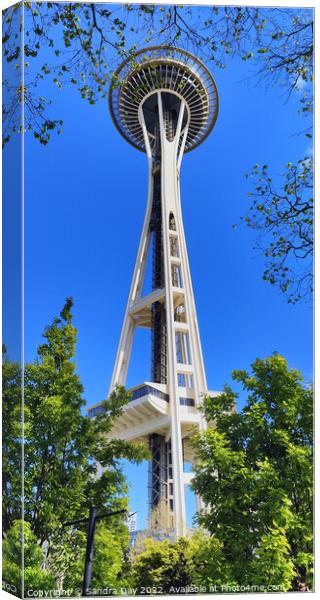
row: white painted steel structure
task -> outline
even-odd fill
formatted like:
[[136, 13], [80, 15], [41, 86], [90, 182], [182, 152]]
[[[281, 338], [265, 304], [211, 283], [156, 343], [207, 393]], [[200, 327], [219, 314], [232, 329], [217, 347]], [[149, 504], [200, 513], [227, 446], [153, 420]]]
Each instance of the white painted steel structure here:
[[[152, 453], [150, 472], [150, 507], [157, 514], [156, 523], [159, 528], [173, 530], [176, 537], [183, 535], [186, 529], [185, 485], [189, 485], [193, 474], [185, 472], [184, 465], [193, 461], [193, 453], [189, 441], [190, 435], [207, 427], [199, 408], [202, 395], [208, 393], [181, 210], [179, 177], [183, 153], [196, 147], [210, 132], [216, 120], [218, 109], [218, 96], [214, 81], [207, 69], [199, 60], [183, 50], [164, 47], [157, 47], [143, 50], [125, 60], [115, 74], [110, 94], [110, 110], [117, 128], [130, 143], [147, 154], [149, 185], [146, 213], [109, 392], [117, 385], [125, 385], [135, 328], [141, 326], [152, 330], [152, 380], [134, 388], [132, 399], [114, 426], [112, 435], [127, 440], [148, 440]], [[142, 297], [142, 292], [150, 243], [153, 237], [153, 291]], [[90, 411], [93, 416], [100, 410], [98, 405]]]

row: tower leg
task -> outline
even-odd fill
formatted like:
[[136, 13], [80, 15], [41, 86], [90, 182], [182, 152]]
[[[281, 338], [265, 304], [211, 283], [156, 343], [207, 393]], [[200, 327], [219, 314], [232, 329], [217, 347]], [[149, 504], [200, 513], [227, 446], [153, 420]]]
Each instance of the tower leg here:
[[172, 275], [172, 257], [174, 245], [169, 229], [171, 213], [177, 215], [177, 205], [179, 201], [177, 176], [178, 172], [177, 164], [179, 152], [179, 146], [182, 124], [183, 114], [185, 107], [181, 101], [177, 122], [173, 122], [173, 116], [165, 112], [163, 108], [161, 93], [158, 91], [158, 100], [159, 122], [161, 145], [161, 176], [162, 210], [163, 243], [164, 253], [167, 327], [168, 379], [171, 420], [171, 441], [174, 499], [173, 503], [174, 513], [174, 530], [176, 538], [184, 535], [186, 528], [186, 512], [183, 467], [183, 458], [180, 411], [180, 402], [177, 360], [176, 335], [174, 317], [174, 295]]
[[152, 163], [151, 158], [149, 160], [149, 182], [147, 206], [138, 252], [133, 275], [128, 299], [118, 348], [109, 390], [109, 396], [116, 385], [125, 386], [135, 327], [135, 323], [132, 319], [129, 311], [132, 306], [141, 296], [150, 239], [150, 222], [152, 206], [153, 190]]

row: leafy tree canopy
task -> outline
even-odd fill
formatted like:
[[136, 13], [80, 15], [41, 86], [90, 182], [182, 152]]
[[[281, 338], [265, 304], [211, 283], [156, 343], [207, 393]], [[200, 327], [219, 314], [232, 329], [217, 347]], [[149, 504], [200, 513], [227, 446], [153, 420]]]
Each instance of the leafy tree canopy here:
[[[68, 298], [60, 314], [44, 332], [44, 342], [38, 348], [38, 356], [34, 362], [26, 364], [24, 374], [24, 517], [50, 565], [50, 571], [62, 582], [67, 573], [72, 573], [74, 583], [78, 582], [77, 577], [85, 544], [85, 528], [64, 527], [64, 523], [87, 517], [90, 506], [95, 505], [101, 511], [113, 511], [128, 508], [127, 488], [120, 461], [123, 457], [137, 463], [149, 456], [145, 446], [109, 439], [107, 435], [130, 397], [124, 388], [117, 388], [104, 403], [105, 412], [94, 419], [88, 418], [84, 413], [83, 387], [77, 374], [74, 359], [77, 332], [72, 322], [72, 299]], [[4, 507], [4, 535], [8, 536], [8, 531], [21, 516], [21, 475], [19, 459], [21, 442], [21, 375], [18, 365], [12, 364], [5, 356], [4, 367], [4, 413], [7, 419], [5, 427], [5, 443], [6, 455], [4, 469], [5, 502]], [[119, 562], [120, 548], [123, 556], [128, 534], [123, 515], [107, 518], [111, 537], [115, 531], [119, 538], [119, 545], [113, 544], [115, 565]], [[107, 547], [104, 552], [110, 552], [110, 542], [105, 535]], [[18, 457], [15, 462], [11, 460], [16, 451]], [[97, 465], [102, 468], [97, 474]]]
[[[100, 590], [107, 589], [120, 591], [126, 584], [128, 566], [126, 558], [129, 544], [129, 532], [127, 526], [123, 523], [119, 523], [115, 526], [110, 526], [109, 519], [97, 523], [94, 545], [94, 555], [91, 588]], [[58, 584], [63, 582], [63, 588], [74, 590], [82, 588], [86, 545], [86, 528], [70, 531], [66, 541], [66, 539], [61, 542], [56, 540], [50, 551], [48, 558], [48, 568], [55, 576], [55, 580]]]
[[17, 594], [21, 597], [22, 589], [22, 568], [21, 564], [22, 556], [22, 541], [24, 549], [24, 569], [23, 573], [24, 583], [24, 589], [33, 590], [39, 590], [54, 589], [54, 577], [45, 569], [43, 569], [43, 553], [37, 542], [36, 537], [32, 531], [30, 524], [17, 519], [8, 531], [3, 543], [3, 580], [16, 587]]
[[145, 541], [145, 550], [137, 557], [133, 567], [135, 582], [138, 588], [158, 586], [162, 588], [162, 593], [173, 593], [171, 589], [172, 586], [176, 588], [187, 586], [191, 584], [191, 571], [190, 558], [187, 554], [187, 542], [182, 537], [176, 544], [167, 540], [160, 542], [150, 539]]
[[21, 510], [22, 484], [21, 480], [22, 458], [21, 440], [22, 426], [22, 396], [21, 392], [22, 386], [21, 370], [18, 362], [11, 362], [7, 354], [7, 349], [3, 345], [2, 382], [2, 530], [4, 534], [11, 526], [16, 518], [20, 518]]
[[295, 303], [302, 299], [312, 301], [313, 286], [313, 157], [307, 156], [296, 164], [288, 162], [281, 179], [281, 189], [277, 189], [269, 173], [268, 165], [256, 165], [249, 178], [254, 190], [247, 193], [252, 199], [252, 204], [247, 214], [242, 220], [250, 227], [258, 233], [256, 249], [260, 250], [267, 260], [266, 268], [262, 278], [277, 286], [287, 297], [289, 303]]
[[208, 591], [211, 585], [220, 586], [227, 583], [232, 583], [230, 576], [230, 570], [223, 556], [221, 542], [217, 539], [209, 536], [199, 530], [189, 538], [181, 538], [175, 542], [167, 540], [159, 541], [152, 539], [143, 540], [142, 544], [137, 550], [133, 550], [131, 557], [133, 585], [141, 592], [142, 588], [150, 589], [149, 593], [173, 594], [178, 593], [188, 593], [188, 589], [204, 586]]
[[251, 585], [281, 584], [283, 590], [311, 589], [312, 585], [312, 422], [312, 388], [303, 384], [300, 372], [289, 368], [284, 358], [276, 354], [266, 359], [257, 359], [252, 366], [252, 374], [245, 371], [233, 371], [233, 377], [248, 394], [247, 403], [240, 414], [235, 411], [236, 394], [228, 386], [218, 398], [205, 398], [204, 409], [207, 418], [212, 424], [205, 433], [195, 436], [195, 445], [199, 460], [193, 485], [195, 491], [202, 496], [207, 509], [199, 516], [199, 522], [222, 543], [224, 558], [230, 566], [233, 577], [238, 584]]

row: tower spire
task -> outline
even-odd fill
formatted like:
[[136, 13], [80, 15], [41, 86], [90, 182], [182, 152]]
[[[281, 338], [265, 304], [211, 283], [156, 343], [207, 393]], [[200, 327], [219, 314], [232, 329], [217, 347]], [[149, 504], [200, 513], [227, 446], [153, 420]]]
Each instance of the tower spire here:
[[[184, 465], [194, 459], [189, 439], [194, 432], [203, 430], [206, 425], [199, 408], [202, 395], [208, 393], [181, 211], [179, 175], [183, 154], [199, 145], [209, 134], [216, 121], [218, 109], [218, 97], [214, 80], [202, 62], [184, 50], [160, 46], [142, 50], [124, 61], [116, 71], [109, 98], [110, 110], [116, 126], [124, 137], [138, 149], [146, 152], [148, 160], [148, 200], [141, 238], [110, 386], [110, 392], [118, 385], [125, 385], [135, 328], [141, 326], [151, 329], [151, 381], [140, 384], [132, 390], [132, 399], [117, 421], [111, 434], [129, 440], [148, 440], [151, 453], [149, 480], [149, 503], [154, 527], [164, 530], [172, 530], [177, 538], [186, 532], [185, 486], [189, 484], [193, 474], [185, 472]], [[142, 296], [148, 251], [152, 251], [152, 290], [147, 296]], [[90, 412], [93, 417], [99, 407], [94, 407]]]

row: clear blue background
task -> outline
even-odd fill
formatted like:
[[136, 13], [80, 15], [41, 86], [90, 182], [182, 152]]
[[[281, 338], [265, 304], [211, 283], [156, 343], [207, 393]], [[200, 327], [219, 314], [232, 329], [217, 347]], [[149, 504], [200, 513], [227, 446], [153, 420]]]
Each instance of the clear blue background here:
[[[147, 194], [147, 158], [127, 144], [116, 130], [109, 115], [107, 100], [90, 107], [73, 89], [64, 88], [60, 91], [48, 78], [44, 84], [46, 95], [53, 99], [50, 115], [64, 120], [63, 135], [54, 135], [46, 148], [27, 133], [25, 145], [25, 360], [33, 360], [44, 327], [59, 313], [67, 296], [74, 297], [74, 321], [78, 331], [76, 360], [78, 373], [83, 383], [88, 407], [106, 397], [109, 384], [142, 226]], [[268, 163], [273, 173], [282, 173], [287, 161], [294, 162], [311, 152], [310, 143], [304, 136], [291, 136], [303, 129], [302, 117], [297, 118], [298, 102], [294, 94], [287, 103], [279, 87], [268, 89], [244, 78], [251, 74], [250, 65], [234, 59], [226, 70], [213, 70], [220, 96], [220, 113], [212, 134], [199, 148], [184, 157], [181, 176], [181, 191], [185, 228], [209, 389], [220, 390], [225, 382], [231, 382], [231, 369], [249, 367], [256, 357], [266, 357], [275, 350], [286, 357], [290, 366], [300, 369], [308, 382], [312, 379], [312, 308], [304, 304], [290, 306], [277, 290], [261, 279], [265, 260], [252, 250], [254, 233], [243, 225], [232, 229], [249, 206], [248, 183], [244, 175], [256, 163]], [[129, 387], [150, 378], [150, 333], [141, 329], [136, 337], [127, 383]], [[147, 491], [147, 465], [136, 467], [125, 465], [131, 486], [131, 508], [138, 511], [138, 529], [145, 524]], [[188, 500], [190, 521], [193, 501]], [[240, 395], [239, 408], [245, 399]]]

